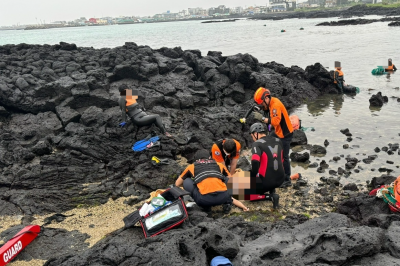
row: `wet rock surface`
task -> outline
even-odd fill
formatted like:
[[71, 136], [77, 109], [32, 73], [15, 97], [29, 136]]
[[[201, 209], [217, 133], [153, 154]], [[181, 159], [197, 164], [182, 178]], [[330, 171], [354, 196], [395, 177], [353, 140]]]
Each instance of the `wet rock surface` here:
[[388, 102], [388, 98], [387, 96], [383, 96], [381, 92], [379, 92], [376, 94], [371, 96], [370, 100], [369, 98], [370, 106], [381, 107], [383, 106], [383, 104]]
[[[338, 17], [343, 18], [362, 17], [366, 15], [396, 16], [400, 16], [400, 12], [398, 8], [390, 8], [378, 6], [367, 6], [362, 4], [360, 5], [356, 5], [344, 10], [326, 10], [307, 12], [297, 12], [282, 14], [276, 14], [276, 13], [257, 16], [253, 16], [252, 19], [263, 20], [278, 20], [292, 18], [321, 18]], [[387, 18], [389, 19], [384, 21], [395, 21], [397, 18]]]
[[[289, 110], [299, 105], [303, 99], [313, 99], [323, 93], [337, 93], [328, 72], [318, 63], [303, 70], [296, 66], [288, 68], [274, 62], [263, 64], [249, 54], [241, 54], [225, 57], [219, 52], [211, 52], [203, 57], [199, 51], [165, 47], [157, 50], [131, 43], [112, 49], [85, 48], [61, 42], [59, 45], [10, 45], [0, 46], [0, 170], [0, 216], [22, 216], [21, 224], [31, 223], [35, 215], [49, 215], [43, 234], [18, 256], [18, 260], [27, 261], [38, 259], [47, 261], [45, 265], [188, 265], [207, 265], [214, 255], [223, 255], [231, 259], [235, 265], [279, 264], [306, 265], [345, 265], [346, 260], [357, 264], [383, 259], [389, 263], [397, 259], [400, 251], [395, 242], [387, 240], [386, 235], [397, 231], [397, 215], [391, 214], [382, 200], [366, 197], [365, 190], [349, 185], [342, 196], [341, 178], [348, 176], [361, 158], [338, 159], [337, 174], [325, 160], [313, 163], [319, 171], [330, 174], [315, 186], [304, 179], [298, 181], [293, 188], [281, 191], [280, 211], [261, 210], [259, 202], [249, 203], [251, 211], [225, 216], [218, 212], [208, 215], [194, 207], [189, 210], [189, 219], [180, 227], [145, 241], [141, 228], [112, 231], [91, 247], [84, 241], [89, 237], [83, 233], [49, 227], [69, 220], [70, 216], [61, 213], [76, 208], [101, 205], [119, 198], [127, 198], [126, 205], [136, 208], [147, 198], [149, 192], [173, 183], [185, 166], [176, 159], [192, 162], [194, 153], [201, 148], [210, 148], [214, 141], [227, 136], [237, 139], [244, 148], [250, 146], [249, 126], [254, 122], [251, 117], [244, 126], [239, 120], [251, 105], [254, 91], [261, 86], [269, 87], [273, 96], [278, 96]], [[132, 144], [148, 135], [155, 127], [137, 128], [130, 124], [122, 129], [117, 127], [122, 117], [118, 106], [118, 85], [125, 83], [139, 90], [139, 105], [146, 107], [146, 112], [160, 114], [168, 132], [180, 136], [180, 142], [161, 136], [161, 147], [135, 154], [131, 149]], [[295, 154], [300, 161], [308, 162], [310, 154], [323, 156], [327, 152], [323, 146], [309, 143], [303, 131], [295, 131], [292, 145], [309, 151]], [[6, 241], [23, 227], [19, 226], [2, 231], [1, 240]], [[151, 164], [152, 156], [169, 159], [170, 164], [156, 167]], [[371, 181], [372, 186], [393, 181], [394, 177], [380, 176]], [[250, 165], [242, 156], [240, 164], [244, 169]], [[388, 151], [398, 151], [398, 145], [388, 145]], [[91, 222], [88, 228], [97, 228]], [[340, 214], [331, 212], [337, 209]]]
[[[219, 254], [230, 259], [234, 265], [284, 264], [289, 262], [299, 265], [346, 265], [350, 263], [357, 266], [368, 258], [374, 263], [384, 256], [386, 261], [393, 263], [400, 260], [399, 256], [400, 248], [393, 234], [400, 229], [400, 216], [390, 212], [387, 205], [383, 200], [368, 196], [363, 192], [340, 198], [337, 208], [338, 213], [326, 213], [316, 218], [310, 219], [305, 215], [288, 215], [283, 220], [279, 219], [269, 222], [267, 218], [277, 214], [273, 212], [255, 212], [247, 213], [247, 219], [244, 213], [240, 213], [238, 217], [232, 216], [208, 215], [195, 206], [189, 209], [189, 218], [182, 226], [147, 240], [143, 239], [141, 230], [138, 226], [131, 229], [121, 229], [113, 232], [90, 248], [75, 255], [67, 255], [57, 256], [48, 260], [45, 265], [86, 265], [90, 263], [95, 263], [99, 265], [139, 265], [143, 264], [174, 265], [189, 263], [196, 265], [209, 265], [211, 259]], [[331, 206], [337, 206], [333, 201], [333, 197], [337, 198], [343, 189], [326, 186], [317, 190], [322, 196], [326, 205], [331, 197]], [[303, 206], [307, 202], [302, 199]], [[285, 205], [291, 205], [289, 200]]]
[[363, 25], [372, 23], [377, 22], [386, 22], [390, 21], [391, 22], [387, 25], [390, 26], [398, 26], [396, 25], [400, 23], [400, 18], [396, 17], [393, 18], [389, 17], [390, 18], [372, 19], [350, 19], [335, 21], [327, 22], [323, 22], [316, 25], [317, 26], [336, 26], [355, 25]]
[[[182, 51], [179, 47], [155, 49], [130, 43], [111, 49], [98, 49], [79, 47], [73, 44], [61, 43], [57, 45], [31, 45], [25, 44], [0, 46], [0, 103], [2, 118], [0, 140], [0, 165], [1, 199], [8, 206], [0, 210], [0, 215], [12, 212], [25, 215], [64, 211], [79, 206], [102, 204], [109, 199], [144, 193], [172, 184], [183, 168], [174, 161], [179, 154], [191, 162], [194, 152], [201, 148], [210, 148], [214, 141], [229, 136], [239, 141], [244, 148], [253, 143], [247, 133], [250, 125], [255, 121], [250, 117], [244, 126], [239, 121], [253, 102], [252, 97], [257, 87], [266, 86], [271, 90], [273, 96], [278, 96], [289, 110], [299, 105], [302, 99], [312, 99], [327, 91], [315, 86], [323, 81], [333, 84], [328, 72], [317, 64], [305, 70], [298, 67], [287, 68], [287, 73], [267, 67], [249, 54], [241, 54], [225, 57], [219, 52], [211, 52], [204, 56], [197, 50]], [[117, 88], [123, 82], [139, 91], [139, 103], [149, 113], [160, 114], [168, 132], [181, 136], [177, 141], [161, 136], [161, 147], [135, 154], [131, 149], [133, 143], [147, 136], [155, 127], [136, 127], [129, 123], [124, 129], [117, 127], [122, 117], [117, 102], [119, 96]], [[171, 159], [170, 165], [156, 168], [151, 164], [152, 156]], [[307, 144], [306, 133], [297, 131], [294, 144]]]

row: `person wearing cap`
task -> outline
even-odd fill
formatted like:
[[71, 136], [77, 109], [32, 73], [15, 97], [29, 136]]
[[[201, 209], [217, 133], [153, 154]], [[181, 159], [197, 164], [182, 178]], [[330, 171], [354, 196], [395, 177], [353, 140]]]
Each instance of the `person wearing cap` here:
[[142, 110], [139, 106], [137, 102], [138, 96], [138, 91], [129, 89], [129, 88], [125, 83], [119, 86], [120, 97], [119, 100], [119, 105], [122, 112], [122, 122], [118, 125], [123, 128], [127, 123], [126, 113], [129, 117], [131, 119], [132, 123], [138, 126], [148, 126], [154, 124], [160, 129], [161, 133], [169, 137], [173, 137], [167, 132], [166, 132], [165, 128], [162, 122], [160, 115], [157, 114], [149, 115]]
[[240, 155], [241, 146], [239, 142], [237, 140], [233, 139], [222, 139], [217, 141], [217, 142], [213, 144], [211, 154], [212, 152], [212, 158], [217, 162], [222, 164], [226, 167], [230, 166], [230, 173], [232, 176], [235, 172]]
[[223, 164], [219, 163], [212, 159], [209, 151], [204, 149], [196, 152], [194, 156], [195, 163], [189, 165], [178, 178], [175, 183], [176, 186], [183, 186], [184, 189], [190, 193], [197, 205], [203, 208], [207, 212], [211, 211], [212, 206], [222, 205], [224, 213], [229, 213], [231, 209], [232, 203], [246, 212], [248, 209], [241, 202], [231, 197], [230, 193], [228, 192], [227, 185], [230, 175], [228, 170]]
[[393, 63], [392, 64], [392, 59], [389, 58], [388, 61], [388, 67], [386, 68], [385, 69], [386, 72], [391, 71], [396, 71], [397, 69]]
[[[283, 163], [285, 174], [285, 181], [280, 188], [283, 188], [291, 186], [291, 181], [290, 177], [291, 173], [290, 161], [289, 156], [290, 146], [293, 136], [293, 128], [287, 111], [284, 105], [279, 99], [275, 97], [271, 97], [270, 91], [265, 88], [261, 87], [256, 90], [254, 95], [254, 99], [257, 105], [252, 107], [247, 113], [245, 117], [240, 120], [245, 121], [248, 116], [253, 113], [255, 119], [263, 123], [267, 124], [269, 128], [271, 124], [274, 127], [275, 131], [272, 135], [278, 138], [282, 141], [283, 151], [283, 157], [284, 161]], [[259, 111], [255, 111], [258, 109], [264, 113], [262, 115]]]
[[273, 199], [274, 200], [279, 201], [279, 196], [275, 193], [275, 189], [281, 186], [285, 180], [285, 173], [283, 162], [283, 151], [282, 142], [277, 138], [266, 134], [265, 126], [260, 122], [252, 124], [249, 131], [254, 142], [251, 149], [252, 153], [251, 162], [251, 170], [250, 174], [251, 182], [251, 190], [258, 194], [262, 194], [269, 192]]

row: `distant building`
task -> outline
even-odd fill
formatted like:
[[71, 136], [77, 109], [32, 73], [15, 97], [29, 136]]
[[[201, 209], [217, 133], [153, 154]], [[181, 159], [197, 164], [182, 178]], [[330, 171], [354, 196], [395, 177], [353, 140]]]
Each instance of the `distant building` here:
[[268, 9], [272, 12], [293, 11], [292, 10], [296, 9], [296, 0], [269, 0], [269, 4], [267, 9]]
[[210, 8], [208, 10], [208, 15], [211, 16], [222, 15], [226, 15], [230, 14], [230, 8], [228, 8], [224, 5], [219, 5], [221, 6]]
[[278, 3], [274, 3], [270, 4], [270, 10], [273, 12], [282, 12], [287, 10], [286, 7], [286, 3], [282, 2], [276, 2]]
[[89, 23], [93, 24], [97, 24], [97, 19], [95, 18], [90, 18], [89, 21]]
[[332, 7], [336, 6], [336, 2], [338, 1], [334, 0], [326, 0], [325, 3], [325, 7]]
[[231, 13], [234, 13], [239, 14], [243, 13], [243, 7], [236, 7], [231, 9]]

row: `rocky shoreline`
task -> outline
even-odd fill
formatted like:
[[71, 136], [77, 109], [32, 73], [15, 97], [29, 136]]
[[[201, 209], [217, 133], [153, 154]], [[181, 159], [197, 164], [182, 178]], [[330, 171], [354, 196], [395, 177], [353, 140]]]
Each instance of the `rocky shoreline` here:
[[362, 17], [368, 15], [393, 16], [400, 16], [400, 8], [388, 8], [377, 6], [373, 7], [369, 7], [365, 5], [357, 5], [346, 9], [340, 10], [332, 10], [314, 11], [304, 12], [300, 11], [288, 13], [280, 14], [270, 14], [255, 16], [248, 19], [261, 20], [277, 20], [299, 18], [297, 19], [310, 18], [323, 18], [336, 17], [341, 18]]
[[[227, 136], [235, 138], [245, 147], [251, 146], [248, 130], [253, 121], [243, 125], [238, 121], [251, 104], [254, 91], [261, 86], [267, 86], [290, 110], [323, 94], [337, 93], [328, 71], [318, 63], [303, 69], [296, 66], [286, 67], [275, 62], [261, 63], [248, 53], [224, 57], [221, 52], [211, 51], [205, 56], [198, 50], [183, 50], [179, 47], [155, 49], [130, 42], [121, 47], [96, 49], [65, 43], [54, 45], [31, 45], [25, 44], [0, 46], [0, 218], [10, 220], [9, 226], [3, 225], [0, 231], [3, 242], [14, 234], [25, 224], [48, 222], [42, 235], [20, 255], [15, 263], [38, 261], [38, 265], [87, 265], [92, 262], [101, 265], [206, 265], [214, 254], [221, 254], [232, 259], [234, 265], [283, 264], [290, 262], [296, 265], [350, 265], [348, 261], [360, 264], [377, 262], [394, 263], [400, 258], [399, 248], [391, 236], [398, 228], [397, 215], [392, 214], [382, 200], [365, 196], [367, 188], [353, 184], [341, 189], [338, 177], [322, 179], [319, 184], [308, 184], [306, 180], [299, 180], [293, 188], [280, 192], [282, 208], [278, 212], [270, 211], [270, 203], [249, 203], [251, 211], [246, 213], [235, 211], [225, 217], [217, 210], [208, 216], [196, 207], [190, 208], [189, 219], [180, 229], [172, 230], [151, 239], [144, 240], [141, 228], [122, 230], [122, 217], [141, 205], [150, 192], [171, 185], [186, 165], [177, 159], [190, 163], [196, 150], [210, 147], [214, 141]], [[161, 135], [161, 147], [136, 154], [131, 149], [132, 144], [148, 135], [153, 128], [149, 127], [136, 128], [131, 125], [124, 129], [118, 128], [120, 117], [117, 88], [123, 82], [139, 89], [139, 103], [150, 113], [160, 114], [169, 132], [180, 137], [179, 143]], [[299, 146], [313, 153], [323, 153], [323, 147], [309, 144], [304, 132], [297, 130], [292, 145]], [[395, 177], [386, 175], [371, 181], [371, 187], [392, 182]], [[156, 167], [151, 164], [152, 156], [169, 159], [170, 164]], [[88, 210], [107, 207], [109, 211], [99, 211], [100, 216]], [[346, 165], [355, 166], [357, 159], [346, 158]], [[240, 167], [246, 169], [248, 162], [241, 157]], [[326, 169], [322, 161], [318, 168]], [[88, 226], [92, 231], [82, 230]]]
[[335, 21], [327, 22], [323, 22], [316, 25], [317, 26], [336, 26], [355, 25], [361, 25], [368, 24], [376, 22], [391, 22], [387, 25], [390, 26], [396, 26], [398, 25], [400, 21], [400, 17], [388, 17], [390, 18], [372, 19], [351, 19]]

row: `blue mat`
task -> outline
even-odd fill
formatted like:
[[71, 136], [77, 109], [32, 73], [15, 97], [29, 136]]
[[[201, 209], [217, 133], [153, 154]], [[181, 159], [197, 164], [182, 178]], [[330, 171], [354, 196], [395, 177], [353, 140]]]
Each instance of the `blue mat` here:
[[150, 138], [148, 140], [148, 138], [138, 141], [133, 145], [132, 150], [136, 152], [142, 151], [146, 149], [147, 149], [147, 145], [148, 145], [153, 142], [154, 143], [160, 139], [158, 136], [157, 136]]

